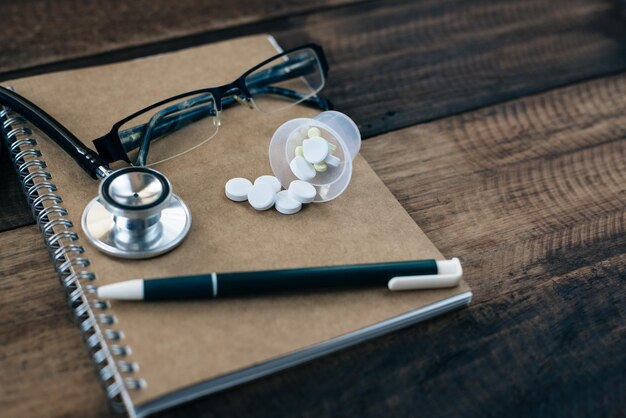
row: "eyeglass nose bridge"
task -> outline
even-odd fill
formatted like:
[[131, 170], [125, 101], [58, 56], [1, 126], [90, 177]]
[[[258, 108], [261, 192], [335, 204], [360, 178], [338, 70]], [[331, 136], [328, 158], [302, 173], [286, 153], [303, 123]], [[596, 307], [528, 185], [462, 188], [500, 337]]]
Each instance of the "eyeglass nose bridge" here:
[[237, 103], [247, 105], [250, 109], [254, 109], [254, 105], [249, 96], [249, 92], [247, 90], [242, 84], [241, 80], [237, 80], [231, 83], [220, 87], [219, 98], [219, 105], [218, 110], [222, 111], [222, 98], [224, 97], [231, 96]]
[[254, 109], [254, 106], [250, 98], [248, 97], [238, 95], [234, 95], [233, 97], [235, 101], [237, 101], [239, 104], [246, 105], [251, 109]]

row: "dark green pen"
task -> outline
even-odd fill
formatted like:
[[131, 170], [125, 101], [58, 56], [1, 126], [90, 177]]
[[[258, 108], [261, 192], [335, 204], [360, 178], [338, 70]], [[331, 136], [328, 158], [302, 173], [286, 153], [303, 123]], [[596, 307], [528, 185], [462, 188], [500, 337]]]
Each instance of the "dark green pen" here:
[[450, 260], [421, 260], [381, 263], [305, 268], [243, 272], [213, 273], [155, 279], [138, 279], [106, 285], [97, 288], [97, 296], [102, 299], [143, 300], [147, 301], [199, 299], [291, 291], [304, 291], [310, 289], [337, 288], [347, 288], [385, 286], [393, 291], [402, 290], [441, 288], [457, 286], [462, 275], [462, 267], [457, 257]]

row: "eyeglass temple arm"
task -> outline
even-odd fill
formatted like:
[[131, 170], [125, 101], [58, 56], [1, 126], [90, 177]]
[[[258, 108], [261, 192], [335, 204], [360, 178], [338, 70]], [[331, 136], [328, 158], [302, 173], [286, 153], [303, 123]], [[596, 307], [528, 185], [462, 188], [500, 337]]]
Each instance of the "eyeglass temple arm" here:
[[246, 84], [248, 87], [260, 85], [266, 85], [306, 75], [310, 69], [315, 67], [316, 59], [310, 56], [300, 57], [294, 56], [288, 60], [252, 74], [246, 78]]
[[72, 157], [89, 175], [95, 179], [102, 178], [106, 176], [110, 170], [106, 162], [96, 153], [90, 149], [59, 122], [36, 105], [17, 93], [4, 87], [0, 87], [0, 104], [20, 114], [40, 129]]
[[[301, 103], [315, 107], [325, 111], [334, 109], [332, 103], [330, 100], [315, 96], [307, 97], [304, 95], [293, 90], [280, 87], [268, 86], [256, 88], [250, 92], [253, 94], [272, 94], [287, 97], [296, 101], [301, 101]], [[226, 109], [238, 104], [237, 100], [232, 97], [222, 99], [222, 109]]]
[[[258, 72], [251, 75], [246, 79], [246, 84], [251, 95], [258, 94], [270, 94], [281, 95], [319, 108], [322, 110], [330, 110], [333, 108], [332, 104], [329, 100], [313, 96], [308, 97], [300, 93], [290, 89], [274, 86], [270, 84], [303, 76], [307, 74], [311, 68], [315, 66], [316, 60], [314, 57], [306, 56], [303, 58], [295, 56], [289, 60]], [[224, 100], [221, 105], [224, 107]]]

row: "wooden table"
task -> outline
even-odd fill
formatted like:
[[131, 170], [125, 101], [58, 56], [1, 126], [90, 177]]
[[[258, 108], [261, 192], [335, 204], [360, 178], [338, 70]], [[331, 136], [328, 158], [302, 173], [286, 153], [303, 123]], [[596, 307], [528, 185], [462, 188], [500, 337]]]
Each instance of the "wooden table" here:
[[[139, 0], [90, 10], [82, 1], [0, 3], [3, 32], [0, 59], [0, 79], [121, 60], [252, 33], [271, 32], [287, 48], [312, 40], [325, 46], [332, 68], [324, 95], [357, 121], [366, 140], [361, 152], [407, 210], [444, 254], [462, 257], [475, 297], [469, 308], [323, 358], [298, 368], [165, 412], [161, 417], [282, 416], [515, 416], [610, 417], [623, 415], [626, 404], [626, 210], [626, 7], [624, 1], [551, 0], [469, 1], [368, 1], [279, 2]], [[0, 416], [109, 416], [105, 400], [44, 249], [4, 153], [0, 159], [0, 319]]]

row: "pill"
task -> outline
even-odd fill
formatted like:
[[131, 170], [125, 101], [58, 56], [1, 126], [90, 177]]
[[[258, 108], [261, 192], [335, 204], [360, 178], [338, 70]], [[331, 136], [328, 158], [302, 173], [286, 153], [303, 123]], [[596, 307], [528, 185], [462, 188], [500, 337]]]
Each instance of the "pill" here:
[[337, 167], [340, 165], [341, 161], [338, 157], [332, 156], [334, 155], [329, 154], [325, 159], [324, 162], [329, 165], [333, 167]]
[[304, 181], [295, 180], [290, 183], [288, 191], [291, 198], [300, 202], [301, 203], [308, 203], [312, 202], [315, 197], [317, 193], [315, 188], [311, 184]]
[[260, 183], [253, 185], [248, 194], [248, 200], [251, 206], [255, 209], [260, 211], [265, 210], [271, 208], [275, 202], [276, 193], [274, 191], [273, 187], [269, 184], [264, 182], [260, 182]]
[[328, 167], [326, 163], [322, 162], [322, 163], [315, 164], [313, 165], [314, 169], [318, 172], [323, 172], [327, 171], [327, 167]]
[[330, 153], [332, 153], [336, 151], [337, 147], [335, 144], [328, 142], [329, 150]]
[[321, 131], [316, 127], [310, 127], [307, 132], [308, 138], [319, 137], [321, 136]]
[[280, 182], [276, 177], [269, 175], [264, 175], [259, 177], [254, 181], [254, 185], [255, 184], [263, 182], [271, 185], [275, 193], [277, 193], [282, 190], [282, 186]]
[[253, 185], [250, 181], [244, 178], [233, 178], [228, 181], [225, 186], [225, 194], [229, 199], [234, 201], [239, 202], [247, 200], [249, 192]]
[[283, 214], [295, 214], [301, 210], [302, 204], [298, 201], [292, 198], [287, 190], [283, 190], [276, 195], [275, 207], [277, 211]]
[[312, 165], [309, 163], [302, 157], [297, 156], [291, 161], [290, 166], [291, 170], [295, 176], [301, 180], [306, 181], [310, 180], [315, 177], [316, 172]]
[[297, 146], [295, 149], [295, 156], [304, 157], [303, 151], [303, 147], [301, 146]]
[[303, 141], [303, 151], [304, 157], [306, 161], [312, 164], [316, 164], [324, 161], [329, 154], [329, 149], [328, 142], [324, 139], [320, 137], [315, 137]]

